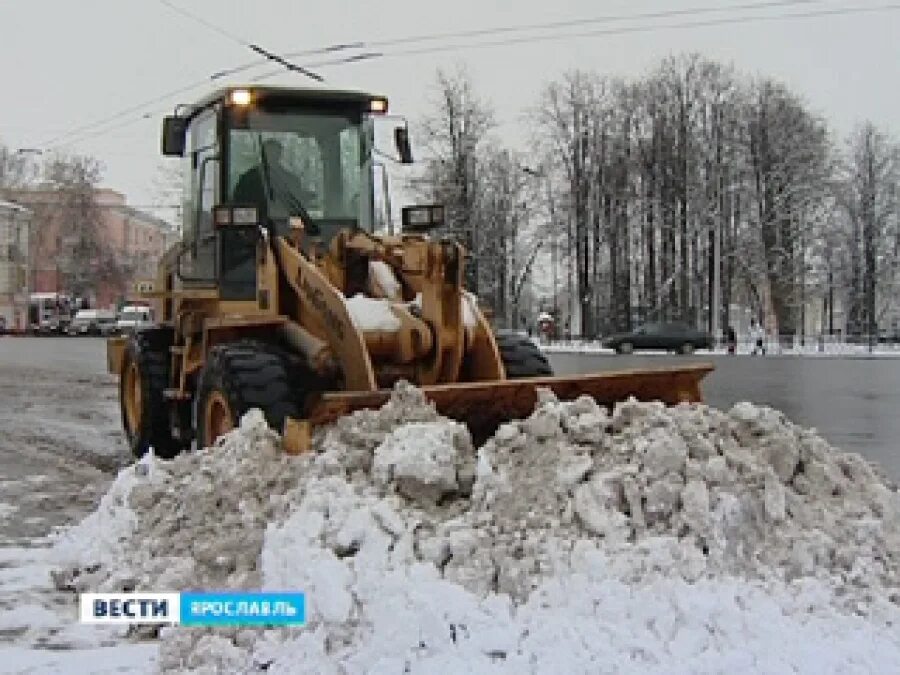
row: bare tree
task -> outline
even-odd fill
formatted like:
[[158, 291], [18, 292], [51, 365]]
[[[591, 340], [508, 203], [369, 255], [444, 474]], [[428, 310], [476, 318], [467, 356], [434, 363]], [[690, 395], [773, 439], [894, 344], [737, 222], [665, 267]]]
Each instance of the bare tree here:
[[748, 111], [748, 124], [756, 216], [760, 234], [764, 259], [764, 292], [770, 299], [768, 309], [781, 335], [795, 334], [799, 326], [800, 312], [803, 303], [801, 278], [804, 272], [806, 251], [816, 210], [825, 200], [828, 188], [830, 147], [824, 123], [809, 113], [800, 101], [783, 86], [769, 81], [762, 81], [756, 87]]
[[[900, 213], [900, 146], [885, 133], [868, 121], [858, 127], [847, 140], [846, 156], [842, 165], [837, 186], [838, 198], [848, 221], [849, 228], [845, 229], [850, 271], [849, 288], [849, 318], [848, 331], [855, 335], [868, 335], [870, 341], [877, 339], [879, 316], [894, 304], [900, 237], [897, 218]], [[879, 297], [883, 299], [881, 312], [877, 306]]]
[[422, 125], [428, 157], [424, 175], [419, 181], [420, 191], [425, 192], [429, 199], [445, 205], [446, 221], [445, 233], [458, 239], [465, 245], [471, 255], [468, 267], [468, 286], [476, 293], [480, 292], [481, 266], [485, 263], [484, 248], [484, 233], [480, 229], [476, 215], [477, 189], [481, 167], [479, 154], [494, 123], [492, 110], [476, 96], [470, 75], [461, 68], [452, 73], [437, 71], [437, 95], [431, 114], [427, 116]]
[[0, 189], [14, 189], [23, 188], [33, 184], [39, 173], [39, 169], [31, 153], [22, 151], [15, 151], [0, 143]]
[[[36, 232], [36, 244], [38, 252], [55, 249], [63, 287], [73, 295], [83, 297], [104, 282], [121, 287], [128, 275], [104, 238], [101, 226], [101, 210], [96, 201], [96, 190], [102, 175], [101, 165], [96, 159], [85, 156], [66, 156], [58, 155], [49, 159], [44, 166], [45, 186], [55, 193], [55, 197], [41, 206], [40, 217], [34, 220], [44, 224], [43, 231]], [[56, 242], [47, 241], [48, 236], [57, 238]]]

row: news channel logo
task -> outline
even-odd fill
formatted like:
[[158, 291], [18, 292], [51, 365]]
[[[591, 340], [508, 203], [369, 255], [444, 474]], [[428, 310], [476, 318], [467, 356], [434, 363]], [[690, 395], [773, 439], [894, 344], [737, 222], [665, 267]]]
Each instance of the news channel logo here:
[[80, 619], [82, 623], [103, 624], [163, 624], [193, 626], [293, 626], [304, 625], [306, 616], [305, 595], [299, 592], [131, 592], [127, 593], [84, 593], [80, 595]]

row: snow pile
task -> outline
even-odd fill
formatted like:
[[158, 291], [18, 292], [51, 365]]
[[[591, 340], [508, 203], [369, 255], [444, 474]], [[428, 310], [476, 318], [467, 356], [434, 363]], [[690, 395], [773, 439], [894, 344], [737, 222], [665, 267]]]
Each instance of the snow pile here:
[[[647, 542], [668, 544], [672, 554], [671, 572], [690, 580], [706, 574], [780, 578], [787, 580], [814, 575], [839, 586], [849, 606], [868, 603], [900, 590], [900, 498], [859, 455], [838, 453], [813, 432], [796, 427], [774, 410], [741, 403], [727, 413], [696, 404], [667, 408], [660, 403], [624, 402], [610, 416], [587, 397], [569, 404], [546, 399], [528, 420], [506, 424], [480, 452], [480, 469], [467, 519], [478, 535], [470, 554], [506, 563], [495, 566], [500, 590], [524, 596], [536, 580], [532, 570], [566, 569], [567, 542], [586, 536], [609, 552]], [[635, 569], [629, 577], [639, 579], [644, 571]]]
[[129, 498], [135, 486], [154, 483], [158, 476], [158, 460], [149, 452], [142, 460], [120, 470], [107, 492], [102, 498], [96, 510], [77, 525], [56, 535], [53, 550], [56, 562], [88, 565], [116, 565], [122, 547], [133, 537], [138, 520], [129, 502]]
[[568, 672], [671, 672], [673, 660], [682, 670], [896, 671], [900, 666], [900, 565], [900, 498], [862, 458], [833, 451], [816, 433], [794, 426], [773, 410], [740, 403], [727, 413], [699, 405], [671, 407], [627, 401], [610, 413], [587, 398], [563, 404], [546, 393], [529, 419], [506, 424], [476, 453], [463, 426], [440, 417], [417, 389], [401, 383], [382, 410], [357, 412], [315, 437], [316, 453], [303, 458], [279, 459], [277, 439], [253, 413], [217, 447], [158, 467], [154, 481], [132, 488], [130, 504], [139, 515], [116, 573], [100, 578], [122, 587], [125, 575], [140, 588], [224, 588], [301, 589], [307, 593], [308, 626], [302, 629], [163, 630], [159, 665], [163, 671], [254, 672], [530, 672], [552, 668]]
[[291, 460], [281, 452], [280, 438], [268, 427], [261, 412], [253, 410], [244, 417], [238, 430], [218, 440], [215, 446], [195, 453], [186, 453], [167, 463], [152, 458], [122, 471], [97, 511], [71, 531], [57, 547], [57, 556], [71, 566], [56, 578], [58, 586], [79, 591], [151, 589], [182, 590], [197, 588], [258, 588], [257, 562], [266, 525], [275, 516], [277, 505], [270, 496], [283, 494], [298, 483], [304, 461]]

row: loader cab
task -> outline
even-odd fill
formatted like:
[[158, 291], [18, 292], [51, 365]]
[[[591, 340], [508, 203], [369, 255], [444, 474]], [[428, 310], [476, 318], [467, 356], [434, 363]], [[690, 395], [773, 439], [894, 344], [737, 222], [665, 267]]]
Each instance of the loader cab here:
[[180, 278], [187, 284], [216, 286], [222, 300], [254, 300], [256, 291], [256, 250], [261, 227], [275, 235], [287, 234], [292, 216], [302, 218], [308, 235], [326, 246], [337, 232], [346, 228], [372, 231], [374, 218], [374, 117], [387, 113], [387, 99], [358, 92], [253, 87], [220, 91], [185, 112], [163, 121], [163, 154], [184, 157], [183, 208], [184, 253], [178, 265]]

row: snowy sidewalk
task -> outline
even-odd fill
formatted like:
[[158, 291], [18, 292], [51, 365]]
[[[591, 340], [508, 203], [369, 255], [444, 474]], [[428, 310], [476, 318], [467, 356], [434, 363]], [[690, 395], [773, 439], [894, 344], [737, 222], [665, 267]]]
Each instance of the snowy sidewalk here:
[[[774, 345], [767, 346], [766, 356], [834, 358], [900, 358], [900, 346], [878, 345], [871, 350], [865, 345], [841, 344], [827, 344], [821, 347], [815, 344], [785, 348]], [[543, 352], [550, 353], [562, 353], [608, 355], [616, 355], [615, 350], [601, 346], [600, 340], [573, 340], [569, 341], [555, 341], [549, 344], [534, 341]], [[717, 347], [711, 350], [701, 350], [696, 352], [697, 355], [707, 355], [724, 356], [729, 354], [724, 347]], [[739, 344], [735, 355], [752, 355], [752, 346], [745, 344]], [[633, 352], [637, 355], [669, 355], [665, 350], [642, 350]]]

